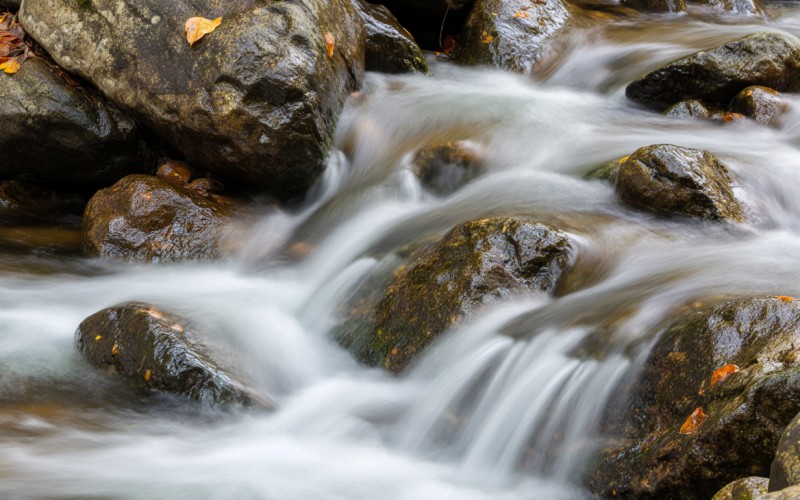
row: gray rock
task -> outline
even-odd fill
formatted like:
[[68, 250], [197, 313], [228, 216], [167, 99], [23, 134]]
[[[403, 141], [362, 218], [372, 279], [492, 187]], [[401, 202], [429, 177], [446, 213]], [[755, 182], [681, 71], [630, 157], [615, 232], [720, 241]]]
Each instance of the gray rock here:
[[763, 9], [758, 0], [702, 0], [697, 3], [705, 4], [722, 11], [735, 14], [751, 15], [758, 15], [763, 14]]
[[363, 0], [353, 0], [354, 5], [360, 14], [367, 32], [365, 60], [365, 70], [387, 73], [405, 73], [414, 72], [427, 73], [428, 69], [427, 63], [418, 45], [410, 33], [403, 27], [386, 7], [382, 5], [371, 4]]
[[762, 125], [770, 125], [775, 123], [782, 113], [787, 110], [787, 105], [783, 100], [778, 92], [772, 89], [761, 86], [751, 86], [741, 91], [734, 99], [730, 109], [734, 112], [739, 113], [752, 119]]
[[726, 167], [707, 151], [670, 145], [654, 145], [641, 148], [628, 157], [620, 166], [616, 183], [616, 190], [621, 199], [628, 204], [666, 214], [682, 214], [712, 220], [742, 221], [743, 212], [733, 193], [733, 184]]
[[0, 164], [0, 178], [20, 177], [53, 184], [107, 185], [130, 173], [144, 170], [147, 166], [148, 152], [136, 129], [135, 122], [95, 92], [74, 87], [58, 75], [58, 71], [42, 60], [29, 58], [14, 75], [0, 73], [0, 120], [4, 129], [0, 137], [0, 146], [4, 159]]
[[697, 99], [690, 99], [675, 104], [664, 112], [664, 116], [679, 118], [690, 118], [702, 120], [723, 120], [725, 113], [723, 109], [712, 105], [710, 106]]
[[[45, 48], [62, 67], [89, 80], [119, 107], [129, 112], [182, 152], [190, 164], [253, 188], [266, 190], [287, 198], [302, 195], [319, 176], [332, 139], [332, 133], [345, 98], [359, 87], [363, 74], [365, 32], [360, 17], [348, 0], [234, 0], [223, 2], [212, 0], [83, 0], [66, 2], [62, 0], [26, 0], [19, 13], [24, 28]], [[190, 48], [183, 34], [186, 20], [199, 15], [211, 19], [222, 17], [221, 25]], [[326, 34], [334, 38], [332, 57], [327, 53]]]
[[626, 97], [652, 108], [663, 109], [681, 100], [698, 99], [726, 106], [738, 92], [751, 85], [762, 85], [779, 90], [792, 92], [800, 90], [800, 41], [793, 36], [781, 33], [763, 32], [750, 35], [727, 43], [716, 48], [699, 52], [674, 61], [629, 84], [626, 90]]

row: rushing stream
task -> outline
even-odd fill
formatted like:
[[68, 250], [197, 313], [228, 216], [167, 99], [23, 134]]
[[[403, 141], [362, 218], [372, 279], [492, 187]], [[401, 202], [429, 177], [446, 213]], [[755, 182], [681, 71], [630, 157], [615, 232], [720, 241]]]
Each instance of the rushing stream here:
[[[59, 252], [25, 252], [8, 245], [0, 250], [0, 498], [460, 499], [588, 498], [579, 481], [587, 459], [600, 443], [598, 426], [610, 397], [617, 397], [654, 340], [647, 335], [681, 305], [715, 295], [800, 294], [800, 106], [793, 106], [778, 128], [740, 122], [729, 126], [665, 118], [627, 102], [623, 88], [635, 77], [671, 59], [757, 31], [774, 28], [800, 35], [800, 7], [772, 5], [767, 19], [693, 15], [620, 20], [574, 32], [532, 78], [436, 63], [431, 77], [368, 75], [365, 91], [347, 106], [336, 133], [338, 149], [312, 202], [290, 214], [265, 207], [232, 229], [226, 260], [214, 263], [147, 266], [86, 259]], [[427, 236], [438, 235], [460, 222], [487, 215], [524, 216], [563, 228], [578, 244], [571, 274], [579, 279], [559, 297], [526, 296], [493, 306], [438, 342], [401, 378], [360, 366], [329, 337], [340, 302], [392, 249]], [[146, 301], [191, 319], [221, 359], [277, 408], [274, 412], [212, 410], [171, 397], [144, 396], [90, 368], [74, 349], [74, 330], [85, 317], [107, 306], [130, 300]], [[608, 183], [582, 179], [593, 167], [659, 142], [708, 149], [727, 164], [741, 188], [738, 195], [755, 222], [728, 226], [658, 217], [621, 206]], [[471, 139], [485, 151], [488, 171], [450, 196], [440, 197], [425, 192], [409, 169], [409, 155], [421, 146], [449, 139]], [[594, 344], [592, 323], [615, 324], [611, 334]]]

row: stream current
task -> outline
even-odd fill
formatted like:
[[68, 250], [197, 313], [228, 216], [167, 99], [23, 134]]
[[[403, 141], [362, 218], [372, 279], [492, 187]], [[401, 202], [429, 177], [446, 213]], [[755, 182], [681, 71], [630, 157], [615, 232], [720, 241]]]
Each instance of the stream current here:
[[[312, 199], [292, 213], [265, 208], [235, 225], [224, 260], [203, 264], [139, 265], [88, 259], [66, 253], [0, 248], [0, 498], [366, 499], [547, 499], [592, 497], [579, 482], [593, 451], [602, 443], [598, 425], [610, 400], [620, 397], [653, 341], [649, 336], [680, 305], [718, 295], [800, 294], [800, 100], [789, 96], [791, 107], [779, 126], [768, 128], [747, 122], [730, 125], [667, 118], [639, 108], [624, 98], [624, 87], [636, 77], [672, 59], [758, 31], [781, 30], [800, 36], [800, 7], [772, 3], [767, 18], [715, 17], [702, 9], [683, 16], [622, 19], [572, 32], [532, 78], [436, 62], [430, 76], [368, 75], [363, 94], [347, 105], [337, 129], [336, 151]], [[571, 273], [578, 282], [559, 297], [525, 296], [491, 306], [444, 336], [401, 378], [361, 366], [329, 338], [339, 304], [393, 249], [425, 237], [439, 235], [460, 222], [491, 215], [524, 217], [561, 227], [573, 237], [578, 251]], [[219, 358], [277, 407], [273, 413], [213, 410], [168, 396], [143, 395], [89, 367], [74, 348], [74, 331], [85, 316], [129, 299], [148, 302], [190, 319]], [[594, 167], [659, 142], [706, 149], [726, 163], [740, 187], [736, 193], [751, 215], [749, 223], [725, 225], [656, 217], [621, 205], [609, 184], [582, 178]], [[473, 140], [486, 152], [487, 172], [447, 197], [424, 191], [408, 166], [411, 154], [421, 146], [453, 139]], [[616, 329], [585, 357], [575, 353], [592, 332], [587, 324], [613, 321]], [[302, 258], [285, 249], [303, 247]]]

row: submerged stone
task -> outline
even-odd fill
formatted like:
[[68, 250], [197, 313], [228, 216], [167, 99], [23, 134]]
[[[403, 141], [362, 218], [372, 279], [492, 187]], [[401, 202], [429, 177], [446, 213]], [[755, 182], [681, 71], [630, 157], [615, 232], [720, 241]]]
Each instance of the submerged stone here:
[[469, 141], [453, 141], [423, 148], [417, 152], [412, 160], [412, 168], [423, 185], [435, 193], [442, 195], [450, 194], [480, 174], [484, 165], [484, 158], [477, 146]]

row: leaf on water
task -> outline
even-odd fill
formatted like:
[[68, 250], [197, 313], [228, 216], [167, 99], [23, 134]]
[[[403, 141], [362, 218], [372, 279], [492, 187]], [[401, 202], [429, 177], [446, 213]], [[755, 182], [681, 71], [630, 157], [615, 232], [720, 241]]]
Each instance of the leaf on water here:
[[781, 295], [774, 297], [777, 299], [786, 302], [794, 302], [796, 299], [790, 296]]
[[147, 382], [149, 382], [151, 378], [151, 370], [149, 369], [145, 372], [144, 376], [144, 380]]
[[492, 43], [490, 42], [494, 41], [494, 36], [491, 35], [485, 31], [482, 32], [481, 42], [485, 44]]
[[335, 45], [335, 36], [330, 32], [326, 32], [324, 36], [326, 45], [327, 53], [328, 57], [331, 58], [333, 57]]
[[728, 364], [714, 371], [711, 377], [710, 385], [713, 386], [718, 383], [722, 382], [728, 378], [732, 374], [740, 371], [740, 369], [737, 365], [733, 364]]
[[21, 66], [19, 62], [13, 58], [7, 61], [0, 64], [0, 70], [4, 70], [4, 73], [11, 74], [17, 73]]
[[191, 47], [195, 43], [201, 39], [206, 35], [214, 31], [221, 23], [222, 19], [221, 17], [211, 20], [201, 17], [192, 17], [185, 22], [185, 36]]
[[686, 435], [690, 435], [694, 433], [699, 427], [708, 417], [708, 415], [704, 413], [702, 407], [698, 407], [686, 420], [679, 430], [680, 433]]

